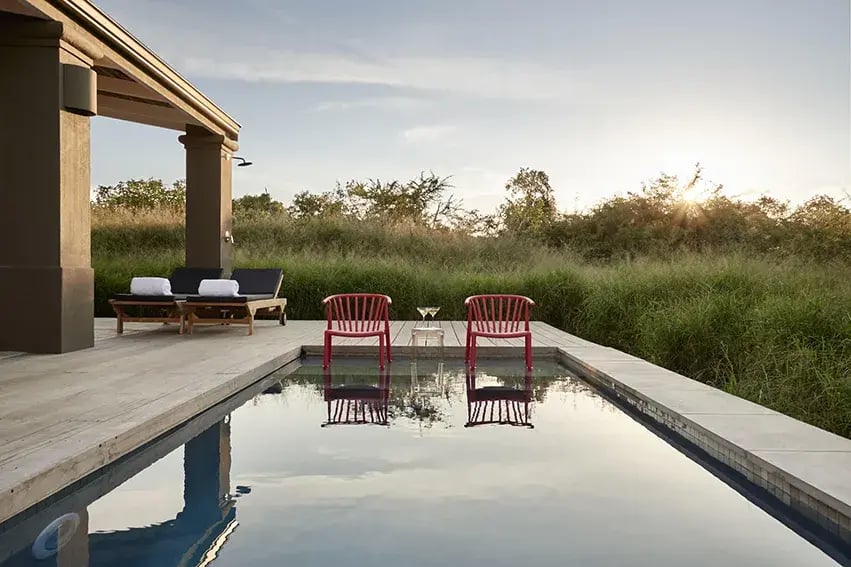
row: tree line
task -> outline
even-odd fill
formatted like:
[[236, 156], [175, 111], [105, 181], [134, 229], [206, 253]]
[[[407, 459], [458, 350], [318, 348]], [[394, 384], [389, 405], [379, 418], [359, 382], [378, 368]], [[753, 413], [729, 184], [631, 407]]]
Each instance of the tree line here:
[[[233, 199], [235, 220], [263, 216], [296, 222], [327, 219], [379, 222], [385, 225], [414, 226], [487, 238], [504, 236], [531, 239], [551, 247], [575, 249], [586, 257], [603, 259], [687, 250], [704, 250], [738, 248], [760, 252], [787, 251], [823, 259], [851, 259], [851, 210], [846, 199], [819, 195], [797, 206], [765, 195], [751, 202], [726, 196], [721, 185], [706, 181], [699, 163], [687, 180], [665, 173], [635, 190], [603, 201], [586, 211], [560, 212], [548, 175], [543, 171], [523, 167], [504, 185], [504, 200], [493, 214], [467, 208], [454, 192], [451, 178], [424, 171], [410, 181], [372, 179], [338, 182], [332, 190], [321, 192], [301, 191], [287, 204], [275, 199], [266, 191]], [[99, 208], [143, 209], [184, 208], [187, 188], [181, 179], [169, 185], [157, 178], [124, 180], [115, 185], [97, 187], [92, 205]]]
[[[318, 193], [303, 191], [295, 194], [289, 206], [275, 199], [267, 192], [246, 195], [233, 200], [233, 215], [263, 215], [289, 217], [294, 219], [344, 217], [364, 221], [379, 220], [383, 222], [412, 224], [437, 229], [454, 230], [481, 235], [493, 235], [504, 231], [528, 234], [537, 233], [559, 217], [553, 190], [546, 172], [523, 168], [506, 185], [507, 199], [494, 215], [463, 207], [463, 201], [454, 194], [450, 178], [424, 172], [409, 181], [372, 179], [338, 182], [333, 190]], [[95, 191], [93, 206], [101, 208], [143, 209], [171, 208], [179, 209], [185, 206], [186, 188], [184, 179], [169, 185], [157, 178], [123, 180], [115, 185], [101, 185]]]

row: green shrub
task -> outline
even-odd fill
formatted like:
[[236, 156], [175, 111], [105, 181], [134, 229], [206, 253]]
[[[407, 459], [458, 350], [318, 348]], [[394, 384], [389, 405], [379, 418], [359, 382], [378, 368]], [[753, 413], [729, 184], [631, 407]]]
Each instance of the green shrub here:
[[[475, 238], [457, 233], [413, 226], [356, 222], [340, 218], [307, 218], [295, 220], [262, 215], [237, 219], [235, 261], [237, 267], [282, 267], [285, 275], [283, 291], [288, 300], [288, 313], [291, 319], [322, 319], [321, 299], [337, 292], [376, 291], [391, 295], [393, 319], [417, 319], [416, 305], [441, 305], [440, 319], [462, 320], [465, 316], [463, 301], [470, 294], [489, 292], [521, 293], [536, 300], [535, 317], [583, 338], [624, 351], [851, 438], [851, 268], [841, 261], [814, 263], [806, 259], [741, 253], [681, 253], [591, 264], [573, 252], [546, 248], [532, 240], [509, 237]], [[107, 300], [112, 293], [126, 290], [133, 275], [167, 275], [173, 267], [184, 264], [184, 236], [179, 214], [112, 214], [96, 211], [92, 240], [97, 315], [112, 315]]]

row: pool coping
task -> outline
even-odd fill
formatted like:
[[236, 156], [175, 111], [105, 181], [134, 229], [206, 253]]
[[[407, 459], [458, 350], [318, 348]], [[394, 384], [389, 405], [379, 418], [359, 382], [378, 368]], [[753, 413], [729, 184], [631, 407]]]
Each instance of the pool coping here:
[[684, 439], [770, 494], [844, 543], [851, 544], [851, 441], [788, 416], [611, 348], [596, 346], [592, 347], [560, 347], [558, 356], [561, 363], [580, 378]]

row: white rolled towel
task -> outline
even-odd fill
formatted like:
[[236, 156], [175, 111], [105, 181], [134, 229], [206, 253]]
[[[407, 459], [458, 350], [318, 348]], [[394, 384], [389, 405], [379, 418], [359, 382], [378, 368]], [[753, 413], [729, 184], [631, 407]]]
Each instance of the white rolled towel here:
[[130, 291], [132, 295], [142, 295], [165, 296], [172, 294], [170, 281], [166, 278], [154, 277], [135, 277], [131, 278]]
[[239, 289], [239, 283], [235, 280], [213, 279], [202, 279], [199, 285], [198, 294], [202, 296], [237, 296]]

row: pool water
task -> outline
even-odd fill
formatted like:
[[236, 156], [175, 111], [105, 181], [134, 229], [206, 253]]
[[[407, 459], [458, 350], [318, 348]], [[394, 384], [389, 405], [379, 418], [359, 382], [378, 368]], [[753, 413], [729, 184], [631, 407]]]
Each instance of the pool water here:
[[[474, 379], [457, 363], [395, 361], [384, 374], [370, 360], [339, 359], [328, 374], [312, 359], [274, 388], [256, 396], [106, 494], [99, 494], [121, 471], [107, 472], [93, 485], [65, 498], [63, 507], [46, 505], [39, 515], [0, 532], [1, 567], [29, 565], [215, 566], [330, 565], [429, 565], [808, 566], [837, 565], [832, 559], [558, 366], [541, 360], [532, 374], [504, 361], [481, 360]], [[62, 524], [33, 545], [40, 530], [56, 519]], [[153, 460], [159, 455], [142, 452], [136, 458]]]

